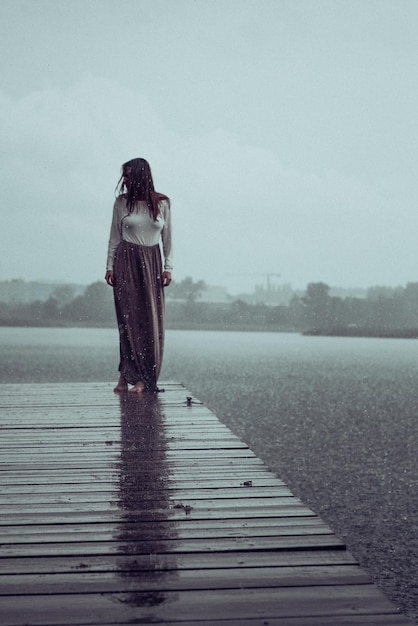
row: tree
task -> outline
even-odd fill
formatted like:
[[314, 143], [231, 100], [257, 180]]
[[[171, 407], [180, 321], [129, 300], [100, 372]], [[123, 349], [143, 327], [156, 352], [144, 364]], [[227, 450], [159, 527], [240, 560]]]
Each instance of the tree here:
[[64, 307], [62, 313], [66, 319], [81, 321], [87, 321], [91, 323], [109, 323], [114, 322], [114, 307], [112, 299], [112, 290], [104, 283], [98, 281], [88, 286], [82, 295], [77, 297]]
[[58, 286], [54, 288], [51, 295], [57, 302], [58, 306], [61, 308], [70, 303], [74, 299], [75, 295], [75, 289], [73, 285], [68, 284], [64, 284]]
[[399, 308], [403, 314], [403, 324], [407, 327], [418, 327], [418, 283], [407, 283], [407, 284], [401, 296], [395, 297]]
[[187, 277], [178, 283], [174, 281], [171, 285], [168, 295], [169, 298], [180, 300], [184, 300], [189, 303], [194, 303], [200, 293], [206, 289], [206, 285], [204, 281], [201, 280], [194, 282], [191, 277]]
[[312, 325], [316, 328], [327, 326], [330, 322], [331, 314], [331, 298], [329, 294], [330, 289], [328, 285], [322, 282], [310, 283], [307, 286], [306, 293], [302, 300], [306, 307], [307, 318]]

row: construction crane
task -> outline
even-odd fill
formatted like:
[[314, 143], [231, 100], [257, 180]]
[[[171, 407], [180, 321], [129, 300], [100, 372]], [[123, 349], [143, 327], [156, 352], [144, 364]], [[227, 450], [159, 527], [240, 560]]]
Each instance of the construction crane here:
[[270, 292], [272, 287], [270, 278], [275, 277], [280, 277], [281, 275], [280, 273], [270, 272], [264, 272], [248, 273], [243, 272], [239, 273], [228, 273], [228, 275], [243, 276], [264, 276], [266, 280], [266, 288], [267, 292]]
[[261, 275], [264, 275], [266, 278], [266, 283], [267, 291], [270, 292], [271, 290], [271, 285], [270, 278], [273, 277], [279, 277], [282, 275], [279, 273], [274, 273], [270, 272], [272, 273], [265, 273]]

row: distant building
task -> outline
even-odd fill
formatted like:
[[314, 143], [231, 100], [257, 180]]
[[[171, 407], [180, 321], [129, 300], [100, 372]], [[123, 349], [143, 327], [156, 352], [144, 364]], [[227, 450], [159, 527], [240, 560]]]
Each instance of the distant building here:
[[296, 292], [292, 289], [291, 284], [285, 283], [287, 284], [275, 285], [269, 285], [267, 289], [264, 285], [256, 285], [254, 289], [253, 293], [241, 293], [233, 296], [233, 300], [240, 300], [248, 304], [265, 304], [269, 306], [276, 306], [280, 305], [285, 306], [289, 304]]
[[339, 297], [343, 299], [350, 298], [355, 298], [366, 299], [368, 295], [368, 290], [363, 288], [356, 287], [352, 288], [330, 287], [329, 294], [332, 297]]
[[217, 285], [206, 285], [206, 288], [199, 293], [196, 299], [196, 302], [207, 303], [226, 303], [232, 300], [228, 295], [226, 287]]
[[47, 301], [53, 294], [65, 289], [69, 291], [73, 297], [82, 294], [85, 289], [85, 285], [51, 282], [25, 281], [22, 279], [14, 279], [7, 281], [0, 281], [0, 302], [4, 302], [10, 304], [23, 304], [36, 301]]

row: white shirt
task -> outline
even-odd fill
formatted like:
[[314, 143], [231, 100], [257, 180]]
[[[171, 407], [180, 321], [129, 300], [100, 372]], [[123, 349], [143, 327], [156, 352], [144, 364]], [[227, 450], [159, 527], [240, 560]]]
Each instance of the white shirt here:
[[144, 246], [153, 246], [158, 244], [161, 237], [164, 257], [164, 270], [171, 272], [173, 268], [172, 261], [171, 216], [170, 204], [168, 200], [163, 199], [158, 202], [159, 214], [155, 222], [150, 214], [145, 201], [139, 201], [130, 215], [125, 198], [121, 195], [116, 199], [113, 209], [113, 217], [110, 232], [107, 263], [107, 270], [113, 270], [114, 256], [117, 248], [121, 240]]

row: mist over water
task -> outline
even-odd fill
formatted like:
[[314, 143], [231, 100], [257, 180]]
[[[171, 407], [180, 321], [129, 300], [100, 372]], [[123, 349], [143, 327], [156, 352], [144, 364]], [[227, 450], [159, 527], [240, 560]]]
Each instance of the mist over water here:
[[[166, 350], [161, 380], [173, 379], [183, 383], [253, 449], [255, 453], [285, 481], [296, 495], [328, 522], [387, 595], [408, 615], [418, 620], [418, 592], [416, 588], [418, 519], [417, 463], [416, 444], [418, 437], [418, 342], [414, 340], [317, 337], [305, 337], [297, 334], [182, 331], [167, 331]], [[0, 383], [115, 381], [118, 362], [118, 337], [115, 329], [76, 329], [0, 328]]]

